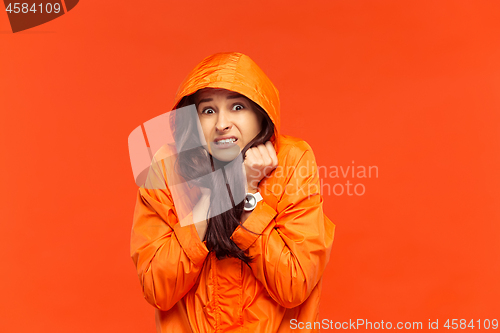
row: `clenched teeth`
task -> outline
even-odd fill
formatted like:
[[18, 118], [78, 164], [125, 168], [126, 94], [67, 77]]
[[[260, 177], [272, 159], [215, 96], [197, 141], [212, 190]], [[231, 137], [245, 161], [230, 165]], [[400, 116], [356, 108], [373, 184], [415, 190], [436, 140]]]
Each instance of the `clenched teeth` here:
[[218, 144], [231, 143], [236, 141], [236, 139], [232, 138], [228, 139], [226, 139], [217, 141], [216, 144]]

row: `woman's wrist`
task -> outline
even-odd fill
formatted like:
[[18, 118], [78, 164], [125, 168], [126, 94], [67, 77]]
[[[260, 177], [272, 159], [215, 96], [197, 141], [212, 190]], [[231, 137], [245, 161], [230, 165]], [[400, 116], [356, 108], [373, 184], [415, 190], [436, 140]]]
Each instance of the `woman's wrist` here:
[[254, 187], [250, 186], [247, 184], [247, 193], [251, 193], [254, 194], [258, 192], [258, 187]]

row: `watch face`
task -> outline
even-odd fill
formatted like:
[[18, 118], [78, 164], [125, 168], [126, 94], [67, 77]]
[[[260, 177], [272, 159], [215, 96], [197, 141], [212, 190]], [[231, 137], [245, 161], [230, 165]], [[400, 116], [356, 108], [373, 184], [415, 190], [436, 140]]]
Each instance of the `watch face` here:
[[256, 205], [256, 198], [252, 195], [247, 195], [245, 199], [244, 208], [249, 209], [253, 209]]

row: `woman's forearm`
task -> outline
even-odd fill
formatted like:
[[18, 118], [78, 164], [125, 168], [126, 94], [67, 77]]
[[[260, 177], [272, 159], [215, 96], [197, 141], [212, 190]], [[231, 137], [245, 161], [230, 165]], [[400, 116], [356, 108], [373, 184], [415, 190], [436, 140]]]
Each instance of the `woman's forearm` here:
[[207, 221], [205, 220], [206, 221], [196, 222], [194, 224], [200, 239], [203, 243], [203, 240], [205, 236], [207, 228]]

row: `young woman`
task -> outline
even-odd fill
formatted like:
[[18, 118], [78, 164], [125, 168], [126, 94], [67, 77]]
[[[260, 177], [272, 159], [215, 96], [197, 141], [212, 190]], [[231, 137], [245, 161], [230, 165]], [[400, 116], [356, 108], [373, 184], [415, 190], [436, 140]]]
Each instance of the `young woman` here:
[[[245, 54], [230, 52], [211, 55], [196, 66], [181, 85], [175, 98], [171, 119], [175, 144], [165, 145], [156, 154], [146, 183], [138, 192], [131, 237], [131, 255], [137, 270], [146, 300], [156, 308], [157, 332], [290, 332], [293, 328], [319, 321], [318, 314], [323, 272], [329, 259], [335, 226], [324, 214], [315, 159], [311, 148], [305, 141], [279, 133], [280, 104], [278, 91], [258, 66]], [[320, 327], [312, 325], [313, 329], [301, 329], [300, 332], [318, 332]]]

